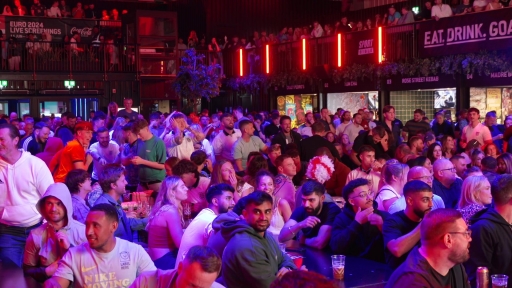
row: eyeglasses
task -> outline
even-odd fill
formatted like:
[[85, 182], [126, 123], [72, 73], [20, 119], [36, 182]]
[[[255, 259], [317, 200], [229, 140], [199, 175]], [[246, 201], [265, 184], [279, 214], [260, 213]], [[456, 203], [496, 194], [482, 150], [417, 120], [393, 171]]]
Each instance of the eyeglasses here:
[[368, 191], [366, 192], [362, 192], [358, 195], [351, 197], [351, 199], [358, 197], [362, 198], [363, 199], [367, 199], [369, 196], [371, 199], [374, 193], [373, 191]]
[[467, 231], [461, 232], [448, 232], [448, 234], [461, 234], [465, 235], [465, 237], [469, 239], [471, 237], [472, 231], [473, 230], [468, 229]]
[[451, 168], [442, 169], [439, 171], [443, 171], [448, 170], [452, 172], [456, 172], [456, 171], [455, 167], [451, 167]]

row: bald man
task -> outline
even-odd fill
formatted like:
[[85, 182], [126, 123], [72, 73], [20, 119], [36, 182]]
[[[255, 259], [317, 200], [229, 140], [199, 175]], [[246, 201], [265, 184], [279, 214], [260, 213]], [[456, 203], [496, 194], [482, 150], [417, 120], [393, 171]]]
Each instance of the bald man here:
[[414, 248], [408, 256], [406, 260], [391, 276], [387, 283], [386, 287], [404, 287], [408, 286], [419, 287], [454, 287], [469, 288], [468, 277], [462, 264], [470, 258], [469, 252], [470, 242], [472, 241], [471, 232], [459, 212], [453, 209], [440, 209], [427, 214], [421, 223], [420, 234], [422, 244], [420, 248]]
[[[430, 186], [432, 186], [433, 177], [430, 173], [428, 169], [421, 166], [413, 166], [409, 171], [407, 177], [407, 181], [409, 182], [413, 180], [418, 180], [422, 181], [426, 183]], [[405, 197], [401, 197], [396, 201], [389, 207], [388, 212], [391, 214], [404, 210], [406, 207]], [[437, 195], [433, 195], [433, 205], [432, 210], [441, 208], [445, 208], [445, 205], [441, 197]]]
[[434, 172], [434, 180], [432, 185], [433, 193], [441, 197], [447, 209], [448, 208], [456, 208], [461, 194], [461, 189], [463, 181], [459, 178], [457, 178], [456, 169], [452, 162], [447, 159], [439, 159], [434, 162], [433, 170]]

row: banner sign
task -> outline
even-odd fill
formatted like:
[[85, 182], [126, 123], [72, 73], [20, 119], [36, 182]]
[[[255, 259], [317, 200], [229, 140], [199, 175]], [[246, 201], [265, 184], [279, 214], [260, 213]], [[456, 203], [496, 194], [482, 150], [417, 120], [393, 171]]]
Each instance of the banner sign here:
[[495, 71], [497, 72], [492, 72], [488, 75], [482, 74], [483, 75], [473, 74], [467, 74], [465, 77], [466, 85], [470, 87], [479, 87], [502, 86], [512, 86], [512, 71]]
[[392, 91], [409, 90], [426, 89], [430, 89], [447, 88], [456, 87], [456, 79], [451, 75], [437, 75], [435, 76], [416, 76], [408, 77], [395, 76], [387, 79], [383, 79], [383, 90]]
[[484, 13], [473, 13], [460, 16], [442, 18], [438, 21], [433, 20], [416, 23], [419, 34], [419, 57], [423, 58], [435, 56], [449, 55], [455, 52], [461, 54], [477, 52], [481, 50], [491, 50], [506, 49], [512, 46], [512, 13], [511, 9], [497, 9], [499, 10], [487, 11]]
[[344, 80], [340, 83], [326, 82], [324, 84], [324, 92], [330, 93], [343, 92], [361, 92], [377, 90], [376, 83], [366, 78], [362, 79], [352, 80]]
[[350, 64], [355, 63], [362, 64], [373, 63], [377, 63], [378, 57], [378, 29], [372, 29], [358, 32], [354, 32], [345, 34], [345, 39], [346, 59]]
[[33, 33], [36, 39], [41, 39], [41, 34], [44, 32], [51, 35], [52, 41], [62, 41], [66, 35], [71, 37], [76, 30], [81, 36], [81, 42], [87, 42], [92, 40], [92, 29], [96, 24], [97, 21], [92, 20], [65, 18], [28, 17], [20, 16], [4, 16], [4, 19], [0, 19], [0, 21], [5, 23], [5, 31], [7, 38], [14, 37], [18, 39], [26, 39], [29, 34]]

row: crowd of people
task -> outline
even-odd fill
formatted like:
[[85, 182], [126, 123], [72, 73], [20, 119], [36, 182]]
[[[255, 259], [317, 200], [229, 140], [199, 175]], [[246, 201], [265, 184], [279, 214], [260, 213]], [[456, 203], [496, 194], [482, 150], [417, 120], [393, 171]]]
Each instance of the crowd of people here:
[[133, 99], [124, 99], [124, 110], [112, 101], [106, 112], [92, 110], [90, 122], [67, 111], [59, 117], [42, 115], [38, 120], [26, 114], [20, 120], [15, 111], [0, 118], [0, 185], [4, 186], [0, 206], [0, 260], [13, 262], [46, 287], [117, 285], [121, 287], [253, 287], [299, 287], [278, 285], [304, 280], [305, 275], [314, 281], [329, 281], [312, 271], [315, 267], [299, 267], [279, 245], [292, 240], [304, 247], [386, 263], [394, 270], [387, 287], [402, 287], [413, 282], [425, 287], [467, 287], [475, 283], [477, 267], [488, 267], [490, 274], [512, 274], [512, 242], [503, 240], [512, 238], [512, 156], [508, 142], [512, 132], [512, 117], [506, 117], [505, 126], [498, 125], [495, 112], [487, 112], [484, 124], [476, 107], [459, 111], [453, 124], [441, 110], [429, 122], [421, 109], [414, 110], [414, 118], [404, 123], [395, 117], [394, 106], [384, 106], [381, 121], [373, 120], [373, 112], [363, 107], [354, 115], [340, 108], [333, 114], [327, 108], [306, 115], [306, 122], [299, 127], [291, 127], [291, 118], [276, 111], [244, 113], [242, 107], [233, 108], [233, 113], [211, 113], [207, 110], [187, 116], [180, 112], [165, 113], [153, 112], [147, 119], [132, 109]]
[[[118, 9], [107, 10], [99, 8], [95, 6], [95, 1], [91, 1], [90, 3], [84, 4], [80, 2], [76, 2], [75, 6], [71, 8], [67, 4], [65, 0], [58, 1], [36, 0], [31, 1], [27, 0], [23, 1], [19, 0], [14, 0], [11, 5], [8, 4], [3, 6], [2, 15], [9, 16], [32, 16], [41, 17], [64, 18], [89, 19], [108, 20], [121, 20], [121, 16]], [[122, 14], [128, 14], [127, 10], [122, 10]], [[30, 6], [30, 10], [26, 8]]]

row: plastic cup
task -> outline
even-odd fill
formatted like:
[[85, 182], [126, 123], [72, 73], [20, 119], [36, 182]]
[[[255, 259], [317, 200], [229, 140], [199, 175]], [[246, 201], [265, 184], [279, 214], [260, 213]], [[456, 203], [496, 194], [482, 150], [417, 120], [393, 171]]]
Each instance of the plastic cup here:
[[491, 276], [492, 286], [492, 288], [505, 288], [507, 287], [508, 279], [508, 275], [496, 274]]
[[293, 261], [296, 267], [299, 269], [302, 267], [303, 263], [303, 257], [301, 256], [291, 256], [291, 258]]
[[333, 274], [333, 278], [336, 279], [341, 280], [339, 279], [344, 279], [345, 258], [345, 256], [341, 255], [340, 255], [331, 255]]

